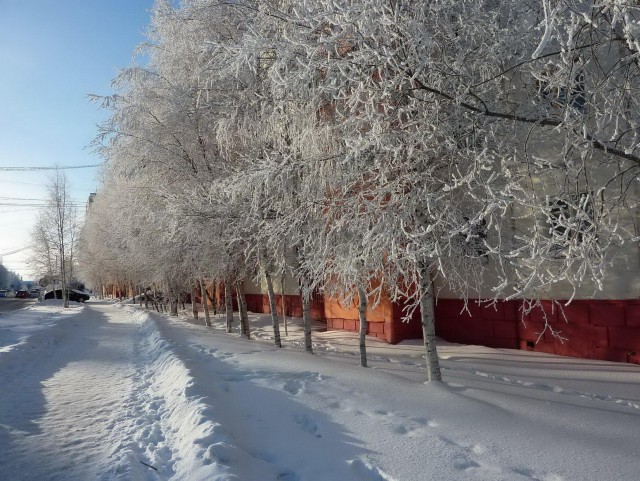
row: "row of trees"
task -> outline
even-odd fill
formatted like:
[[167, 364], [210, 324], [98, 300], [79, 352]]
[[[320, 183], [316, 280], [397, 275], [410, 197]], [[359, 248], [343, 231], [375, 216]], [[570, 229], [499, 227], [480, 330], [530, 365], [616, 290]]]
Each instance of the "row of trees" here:
[[[177, 8], [168, 0], [156, 1], [146, 43], [141, 48], [147, 64], [123, 70], [114, 81], [116, 95], [93, 98], [113, 113], [95, 143], [108, 162], [101, 192], [97, 196], [82, 232], [82, 266], [95, 285], [117, 281], [138, 285], [157, 285], [172, 296], [188, 290], [201, 278], [224, 282], [227, 289], [260, 272], [274, 305], [271, 276], [288, 272], [298, 280], [303, 302], [308, 347], [311, 351], [309, 297], [316, 288], [330, 294], [359, 295], [362, 319], [368, 303], [387, 295], [421, 311], [430, 380], [440, 380], [434, 333], [433, 300], [438, 288], [465, 299], [539, 299], [560, 283], [576, 290], [587, 283], [599, 289], [616, 254], [637, 245], [636, 218], [639, 151], [640, 11], [633, 1], [468, 0], [302, 0], [239, 1], [183, 0]], [[274, 312], [274, 335], [279, 344], [278, 322]]]
[[10, 289], [17, 290], [21, 288], [23, 284], [21, 277], [16, 273], [7, 269], [7, 268], [0, 264], [0, 289], [6, 290]]

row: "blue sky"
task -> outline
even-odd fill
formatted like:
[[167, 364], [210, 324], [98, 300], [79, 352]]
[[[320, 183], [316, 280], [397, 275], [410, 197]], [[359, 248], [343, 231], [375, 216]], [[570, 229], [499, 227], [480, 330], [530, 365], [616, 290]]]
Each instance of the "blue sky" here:
[[[86, 98], [89, 93], [112, 94], [110, 83], [120, 69], [133, 63], [132, 57], [135, 47], [143, 41], [153, 0], [0, 0], [0, 167], [98, 164], [101, 160], [87, 148], [96, 133], [96, 125], [106, 118], [106, 114]], [[19, 199], [44, 199], [48, 172], [8, 172], [0, 170], [0, 255], [25, 245], [30, 242], [30, 234], [36, 215], [36, 208], [23, 205], [38, 202]], [[90, 192], [98, 186], [97, 169], [66, 170], [75, 202], [84, 204]], [[26, 263], [27, 252], [3, 257], [3, 265], [19, 273], [26, 279], [32, 278]], [[1, 205], [10, 203], [22, 205]]]

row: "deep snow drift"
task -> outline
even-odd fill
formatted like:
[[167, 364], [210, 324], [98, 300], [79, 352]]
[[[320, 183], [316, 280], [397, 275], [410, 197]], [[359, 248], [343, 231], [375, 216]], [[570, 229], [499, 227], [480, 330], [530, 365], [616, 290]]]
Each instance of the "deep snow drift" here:
[[254, 341], [224, 332], [221, 318], [210, 329], [183, 318], [173, 319], [132, 306], [98, 301], [64, 311], [56, 300], [0, 316], [0, 480], [163, 480], [318, 481], [527, 480], [550, 481], [640, 480], [640, 366], [470, 346], [439, 344], [445, 384], [425, 384], [423, 350], [418, 342], [391, 346], [369, 339], [370, 369], [359, 368], [356, 337], [346, 332], [314, 332], [314, 356], [303, 353], [297, 320], [291, 320], [284, 349], [271, 347], [268, 316], [251, 315]]

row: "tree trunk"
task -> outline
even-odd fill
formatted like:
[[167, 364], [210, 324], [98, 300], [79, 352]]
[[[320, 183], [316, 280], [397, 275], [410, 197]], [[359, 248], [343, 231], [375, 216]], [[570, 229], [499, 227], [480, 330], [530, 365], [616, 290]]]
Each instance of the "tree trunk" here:
[[143, 301], [142, 295], [143, 296], [142, 292], [143, 292], [141, 287], [139, 287], [139, 306], [141, 309]]
[[178, 317], [178, 298], [176, 297], [172, 297], [170, 303], [170, 308], [171, 310], [170, 315], [174, 317]]
[[303, 282], [300, 290], [301, 300], [302, 300], [304, 332], [305, 350], [312, 354], [313, 352], [312, 342], [311, 325], [310, 298], [310, 293], [305, 280]]
[[218, 305], [218, 295], [219, 283], [215, 281], [213, 288], [213, 298], [211, 298], [212, 305], [213, 309], [213, 312], [214, 316], [217, 315]]
[[359, 306], [359, 321], [360, 325], [359, 334], [359, 339], [360, 361], [362, 367], [367, 367], [366, 338], [367, 324], [366, 316], [367, 302], [367, 296], [364, 290], [361, 286], [358, 286]]
[[217, 315], [217, 308], [216, 297], [217, 283], [212, 284], [213, 292], [213, 296], [209, 295], [208, 291], [205, 287], [206, 300], [208, 306], [210, 302], [209, 312], [213, 312], [213, 316]]
[[152, 295], [153, 295], [152, 301], [153, 305], [157, 312], [161, 313], [159, 306], [157, 292], [154, 288]]
[[441, 382], [442, 378], [436, 346], [435, 325], [433, 285], [428, 268], [421, 266], [420, 275], [420, 299], [421, 319], [426, 355], [428, 377], [428, 381], [434, 381]]
[[196, 288], [192, 287], [191, 295], [192, 305], [192, 311], [194, 320], [198, 320], [198, 310], [196, 300]]
[[65, 271], [66, 267], [64, 258], [64, 254], [61, 254], [61, 272], [62, 286], [63, 304], [64, 308], [69, 308], [69, 296], [67, 286], [66, 272]]
[[201, 291], [202, 301], [205, 318], [205, 327], [212, 327], [210, 316], [209, 308], [207, 300], [207, 294], [206, 290], [205, 285], [201, 278], [199, 281]]
[[224, 283], [225, 293], [225, 299], [226, 321], [226, 332], [228, 333], [232, 332], [233, 316], [233, 308], [232, 299], [231, 282], [229, 278], [227, 278]]
[[281, 280], [281, 298], [283, 322], [285, 331], [285, 336], [288, 336], [288, 328], [286, 311], [285, 284], [285, 277], [286, 276], [282, 275]]
[[250, 339], [250, 331], [248, 315], [246, 300], [245, 295], [243, 290], [242, 281], [238, 281], [236, 285], [237, 298], [239, 307], [240, 320], [241, 324], [241, 334], [245, 336], [248, 339]]
[[263, 271], [267, 286], [271, 316], [273, 328], [275, 345], [278, 347], [282, 347], [279, 326], [279, 321], [277, 311], [277, 307], [273, 285], [271, 276], [266, 268], [263, 267]]

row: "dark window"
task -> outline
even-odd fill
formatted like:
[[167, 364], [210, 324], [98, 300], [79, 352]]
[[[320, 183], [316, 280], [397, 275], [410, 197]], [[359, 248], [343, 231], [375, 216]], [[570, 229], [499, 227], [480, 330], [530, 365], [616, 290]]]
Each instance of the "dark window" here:
[[587, 192], [571, 195], [564, 199], [557, 199], [551, 202], [549, 208], [548, 222], [550, 226], [550, 234], [553, 241], [553, 248], [557, 251], [562, 251], [570, 244], [581, 244], [592, 236], [595, 228], [594, 223], [594, 217], [593, 196]]
[[546, 74], [537, 80], [538, 90], [541, 97], [547, 100], [550, 100], [553, 107], [563, 107], [567, 104], [576, 111], [580, 113], [586, 113], [585, 77], [583, 73], [578, 72], [569, 86], [564, 85], [560, 86], [556, 85], [552, 86], [548, 76]]
[[486, 244], [487, 234], [487, 223], [485, 219], [471, 220], [465, 216], [464, 219], [468, 224], [467, 231], [460, 234], [464, 242], [464, 247], [465, 255], [472, 257], [478, 257], [487, 256], [488, 252], [488, 248]]

